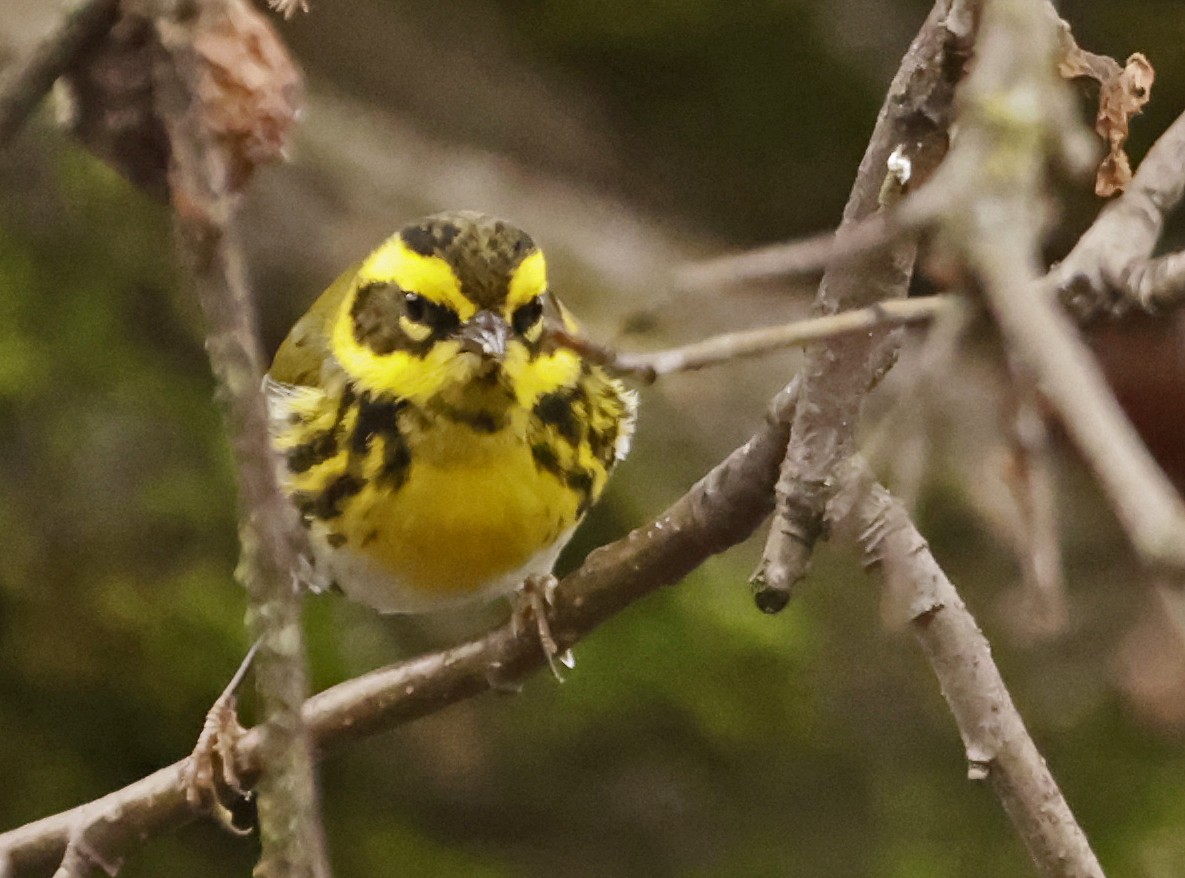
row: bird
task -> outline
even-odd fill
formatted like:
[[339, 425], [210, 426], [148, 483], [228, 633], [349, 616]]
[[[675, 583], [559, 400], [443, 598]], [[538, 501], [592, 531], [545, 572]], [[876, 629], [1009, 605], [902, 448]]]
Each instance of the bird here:
[[628, 452], [636, 417], [636, 395], [606, 370], [557, 338], [578, 336], [580, 327], [551, 288], [544, 255], [530, 235], [509, 221], [474, 211], [449, 211], [410, 222], [335, 280], [295, 324], [277, 351], [264, 383], [280, 487], [297, 509], [311, 552], [310, 580], [318, 588], [332, 587], [382, 613], [429, 613], [505, 596], [541, 581], [549, 596], [557, 556], [604, 489], [610, 473]]

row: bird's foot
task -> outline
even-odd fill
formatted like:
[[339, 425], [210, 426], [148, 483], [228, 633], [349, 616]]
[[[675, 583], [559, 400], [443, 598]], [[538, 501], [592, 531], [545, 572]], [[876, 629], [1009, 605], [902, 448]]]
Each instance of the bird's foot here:
[[570, 650], [561, 651], [552, 634], [548, 617], [549, 611], [554, 605], [554, 595], [559, 582], [553, 574], [529, 576], [514, 594], [512, 609], [512, 625], [516, 636], [533, 624], [537, 632], [540, 644], [552, 673], [558, 681], [563, 682], [564, 678], [559, 666], [574, 667], [574, 659]]

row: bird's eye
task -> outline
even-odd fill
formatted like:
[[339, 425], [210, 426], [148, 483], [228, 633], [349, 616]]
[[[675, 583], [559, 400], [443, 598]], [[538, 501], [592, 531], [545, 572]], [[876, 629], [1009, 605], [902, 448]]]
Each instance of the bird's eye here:
[[543, 305], [541, 297], [537, 297], [516, 309], [512, 315], [512, 326], [515, 332], [521, 335], [525, 334], [541, 319], [543, 312]]
[[429, 304], [424, 297], [413, 293], [409, 293], [405, 295], [405, 306], [407, 318], [412, 321], [418, 323], [424, 322], [428, 309]]

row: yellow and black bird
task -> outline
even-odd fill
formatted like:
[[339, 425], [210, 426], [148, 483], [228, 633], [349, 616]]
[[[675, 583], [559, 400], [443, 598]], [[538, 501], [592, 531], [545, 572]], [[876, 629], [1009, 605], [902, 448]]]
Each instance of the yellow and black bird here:
[[385, 612], [418, 613], [508, 594], [526, 580], [550, 575], [557, 556], [604, 487], [611, 469], [627, 452], [634, 422], [635, 395], [597, 366], [552, 339], [551, 329], [576, 334], [577, 325], [549, 288], [544, 257], [528, 234], [508, 222], [474, 212], [449, 212], [411, 223], [338, 278], [297, 322], [278, 351], [266, 381], [274, 444], [281, 456], [281, 481], [308, 530], [318, 583], [335, 583], [350, 597]]

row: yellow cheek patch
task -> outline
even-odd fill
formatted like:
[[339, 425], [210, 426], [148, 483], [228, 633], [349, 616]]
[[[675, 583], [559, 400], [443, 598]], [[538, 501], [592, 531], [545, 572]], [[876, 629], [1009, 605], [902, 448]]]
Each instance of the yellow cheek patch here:
[[518, 307], [527, 303], [544, 292], [547, 285], [545, 260], [542, 251], [534, 250], [516, 268], [510, 279], [505, 308], [507, 318]]
[[[395, 396], [421, 404], [439, 393], [443, 387], [453, 382], [459, 373], [465, 371], [465, 363], [458, 356], [460, 347], [457, 341], [443, 341], [435, 344], [422, 356], [399, 350], [380, 355], [369, 347], [358, 342], [354, 334], [354, 323], [350, 313], [352, 297], [347, 297], [333, 325], [331, 347], [334, 356], [344, 371], [364, 389], [379, 394]], [[419, 327], [401, 317], [401, 327], [415, 332]]]
[[412, 251], [397, 234], [384, 243], [364, 261], [358, 272], [359, 286], [372, 282], [394, 283], [406, 291], [416, 293], [438, 304], [444, 305], [454, 311], [462, 321], [467, 320], [476, 312], [476, 305], [462, 294], [460, 284], [451, 266], [439, 256], [425, 256]]

